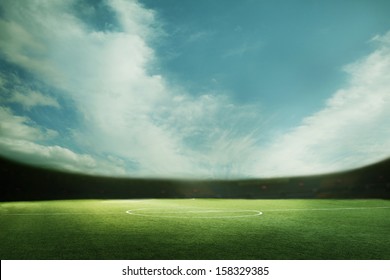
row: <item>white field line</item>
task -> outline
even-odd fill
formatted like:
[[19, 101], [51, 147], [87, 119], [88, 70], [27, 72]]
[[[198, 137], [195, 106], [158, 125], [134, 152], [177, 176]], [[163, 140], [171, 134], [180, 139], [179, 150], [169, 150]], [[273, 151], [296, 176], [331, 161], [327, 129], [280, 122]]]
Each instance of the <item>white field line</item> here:
[[[261, 211], [255, 210], [226, 210], [222, 209], [214, 210], [216, 209], [210, 210], [199, 210], [193, 211], [177, 212], [179, 211], [172, 212], [156, 211], [156, 209], [140, 208], [142, 209], [135, 209], [126, 211], [127, 214], [146, 217], [168, 218], [189, 219], [223, 219], [240, 218], [256, 216], [259, 216], [263, 214]], [[249, 214], [224, 216], [225, 215], [213, 216], [207, 216], [207, 213], [221, 213], [219, 214], [227, 213], [242, 213], [244, 212], [249, 212]], [[184, 216], [188, 213], [192, 213], [205, 214], [206, 216]], [[149, 209], [153, 211], [145, 211]], [[140, 213], [140, 211], [144, 211], [144, 213]], [[170, 215], [174, 213], [176, 215]]]
[[380, 206], [376, 207], [348, 207], [340, 208], [342, 207], [336, 208], [306, 208], [286, 209], [273, 209], [265, 210], [265, 212], [280, 212], [299, 211], [331, 211], [350, 210], [360, 210], [379, 209], [390, 209], [390, 206]]
[[102, 201], [101, 203], [113, 204], [122, 203], [139, 203], [143, 202], [143, 203], [151, 201], [153, 199], [135, 199], [137, 200], [129, 199], [123, 199], [119, 200], [112, 200]]
[[185, 213], [229, 213], [246, 212], [260, 212], [257, 210], [229, 210], [219, 209], [217, 210], [204, 210], [188, 211]]
[[[258, 216], [268, 212], [277, 212], [310, 211], [331, 211], [354, 210], [362, 210], [385, 209], [390, 209], [390, 206], [376, 206], [372, 207], [361, 207], [327, 208], [301, 208], [279, 209], [273, 209], [258, 211], [260, 210], [231, 210], [227, 209], [209, 210], [197, 210], [187, 211], [182, 214], [189, 213], [234, 213], [251, 212], [255, 214], [249, 215], [242, 215], [207, 217], [196, 217], [199, 218], [234, 218], [245, 217]], [[182, 217], [176, 215], [168, 216], [163, 214], [181, 214], [177, 211], [171, 212], [165, 212], [156, 210], [158, 209], [148, 208], [138, 208], [140, 209], [127, 210], [125, 213], [133, 215], [144, 216], [148, 217], [185, 218], [189, 218], [188, 216]], [[2, 216], [40, 216], [81, 215], [119, 215], [124, 212], [98, 213], [76, 212], [59, 212], [57, 213], [6, 213], [0, 214]], [[143, 211], [146, 210], [152, 210], [144, 214], [140, 213], [136, 213], [133, 211]], [[186, 209], [186, 207], [178, 209]]]
[[[277, 212], [310, 211], [331, 211], [354, 210], [384, 209], [389, 209], [390, 207], [382, 206], [377, 207], [358, 207], [318, 208], [308, 208], [304, 209], [300, 208], [280, 209], [276, 209], [264, 210], [261, 211], [257, 210], [231, 210], [227, 209], [197, 210], [190, 210], [180, 213], [179, 211], [184, 209], [187, 209], [183, 207], [176, 208], [181, 210], [171, 212], [162, 211], [157, 209], [149, 208], [142, 208], [130, 210], [126, 211], [126, 213], [132, 215], [148, 217], [167, 218], [196, 218], [200, 219], [233, 218], [238, 218], [258, 216], [268, 212]], [[194, 216], [190, 217], [184, 214], [191, 213], [204, 213], [207, 215], [207, 213], [241, 213], [244, 212], [251, 212], [255, 214], [236, 215], [226, 216], [222, 215], [218, 216]], [[182, 216], [179, 214], [183, 214]]]
[[5, 213], [0, 215], [5, 216], [47, 216], [66, 215], [117, 215], [122, 213], [117, 212], [119, 213], [74, 213], [70, 212], [66, 213], [65, 212], [63, 213]]

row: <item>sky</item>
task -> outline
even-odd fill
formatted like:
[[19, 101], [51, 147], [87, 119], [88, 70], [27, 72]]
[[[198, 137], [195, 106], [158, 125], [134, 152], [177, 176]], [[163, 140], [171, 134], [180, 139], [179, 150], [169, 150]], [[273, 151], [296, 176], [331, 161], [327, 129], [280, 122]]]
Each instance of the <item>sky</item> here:
[[30, 0], [1, 0], [0, 5], [0, 156], [38, 166], [79, 173], [122, 177], [227, 179], [276, 177], [319, 174], [353, 169], [390, 157], [390, 2], [378, 0], [331, 1], [205, 0], [192, 1], [168, 0], [161, 1], [149, 0]]

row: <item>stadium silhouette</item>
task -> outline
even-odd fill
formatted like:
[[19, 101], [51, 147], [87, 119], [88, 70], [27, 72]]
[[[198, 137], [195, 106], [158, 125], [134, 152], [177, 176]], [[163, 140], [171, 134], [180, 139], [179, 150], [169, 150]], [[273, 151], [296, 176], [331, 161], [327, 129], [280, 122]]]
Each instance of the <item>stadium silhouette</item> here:
[[390, 199], [390, 159], [371, 165], [352, 170], [329, 174], [310, 176], [304, 176], [258, 179], [234, 180], [196, 180], [129, 178], [121, 178], [94, 176], [62, 172], [28, 165], [2, 158], [0, 162], [0, 168], [2, 181], [1, 196], [1, 201], [16, 201], [66, 199], [108, 199], [141, 198], [250, 198], [256, 199], [297, 198], [377, 198]]

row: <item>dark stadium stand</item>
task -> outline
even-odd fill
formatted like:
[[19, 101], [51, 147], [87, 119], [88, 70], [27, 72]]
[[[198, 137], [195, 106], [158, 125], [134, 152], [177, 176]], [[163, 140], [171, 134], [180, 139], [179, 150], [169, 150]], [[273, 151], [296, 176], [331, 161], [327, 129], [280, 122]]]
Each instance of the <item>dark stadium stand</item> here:
[[97, 198], [101, 199], [146, 198], [262, 198], [270, 199], [283, 198], [379, 198], [390, 199], [390, 159], [368, 166], [353, 170], [337, 173], [312, 176], [304, 176], [285, 178], [237, 180], [185, 180], [163, 179], [127, 178], [116, 178], [93, 176], [80, 174], [68, 173], [31, 166], [0, 157], [0, 170], [1, 180], [0, 201], [37, 200], [68, 199], [80, 199]]

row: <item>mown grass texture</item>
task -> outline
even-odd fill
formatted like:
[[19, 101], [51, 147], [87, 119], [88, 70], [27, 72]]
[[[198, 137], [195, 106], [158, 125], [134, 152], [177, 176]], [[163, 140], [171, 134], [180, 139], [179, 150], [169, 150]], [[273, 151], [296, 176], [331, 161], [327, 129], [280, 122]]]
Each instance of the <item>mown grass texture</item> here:
[[253, 200], [229, 199], [148, 199], [144, 200], [83, 200], [20, 202], [0, 202], [0, 259], [123, 259], [275, 259], [390, 259], [390, 200]]

